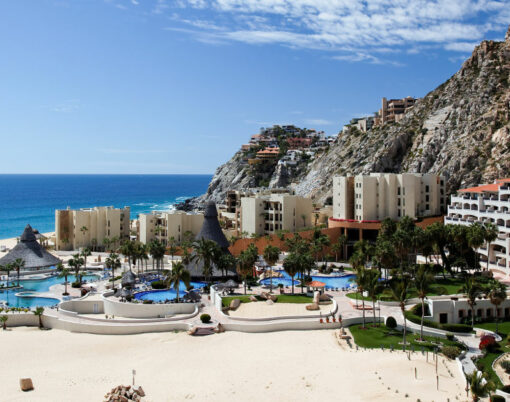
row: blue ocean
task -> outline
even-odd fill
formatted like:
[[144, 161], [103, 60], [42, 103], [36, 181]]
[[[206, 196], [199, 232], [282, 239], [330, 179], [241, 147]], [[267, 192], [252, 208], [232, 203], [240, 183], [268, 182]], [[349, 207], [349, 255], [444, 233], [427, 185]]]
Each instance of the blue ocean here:
[[19, 236], [27, 223], [41, 232], [54, 232], [55, 209], [64, 209], [68, 207], [74, 209], [98, 206], [131, 207], [131, 219], [136, 218], [139, 213], [146, 213], [156, 210], [170, 210], [175, 203], [183, 201], [188, 198], [205, 193], [212, 176], [208, 175], [45, 175], [31, 175], [0, 175], [0, 239]]

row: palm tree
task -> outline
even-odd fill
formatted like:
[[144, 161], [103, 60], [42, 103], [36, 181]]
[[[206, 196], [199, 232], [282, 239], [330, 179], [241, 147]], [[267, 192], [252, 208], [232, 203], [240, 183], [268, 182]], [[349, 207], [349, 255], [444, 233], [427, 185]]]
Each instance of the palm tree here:
[[4, 315], [2, 316], [0, 316], [0, 321], [2, 324], [3, 330], [6, 330], [7, 328], [6, 323], [8, 319], [8, 316]]
[[253, 273], [253, 265], [255, 261], [248, 251], [243, 250], [237, 260], [237, 273], [243, 278], [244, 290], [244, 294], [248, 293], [247, 292], [247, 276]]
[[174, 237], [173, 236], [169, 238], [168, 245], [168, 253], [170, 254], [172, 263], [173, 264], [174, 255], [177, 253], [178, 249], [176, 241]]
[[106, 267], [111, 269], [112, 271], [112, 287], [114, 290], [115, 286], [115, 270], [116, 268], [120, 268], [122, 265], [120, 259], [118, 255], [114, 253], [110, 253], [110, 255], [106, 258], [105, 263]]
[[[234, 256], [232, 254], [228, 253], [222, 253], [217, 261], [217, 267], [221, 272], [223, 276], [227, 276], [227, 271], [236, 266], [236, 260]], [[183, 256], [183, 262], [184, 260], [184, 254]]]
[[34, 315], [38, 316], [39, 322], [39, 328], [42, 329], [43, 327], [42, 321], [42, 317], [44, 310], [44, 308], [42, 307], [38, 307], [33, 311]]
[[486, 288], [487, 296], [490, 300], [491, 304], [495, 305], [496, 315], [495, 313], [496, 321], [496, 328], [495, 332], [498, 333], [498, 319], [499, 317], [498, 308], [501, 303], [506, 300], [507, 296], [506, 291], [506, 286], [500, 282], [492, 278], [488, 283]]
[[120, 249], [120, 253], [124, 255], [128, 260], [130, 271], [132, 268], [131, 263], [131, 259], [135, 251], [133, 242], [127, 240], [121, 245]]
[[[156, 239], [151, 242], [149, 247], [151, 255], [152, 255], [153, 261], [153, 263], [156, 259], [158, 272], [160, 271], [161, 267], [161, 261], [163, 260], [165, 253], [166, 249], [164, 245], [158, 240]], [[185, 265], [189, 264], [183, 261]], [[184, 248], [183, 252], [188, 249]], [[184, 254], [183, 256], [183, 260], [184, 260]]]
[[179, 302], [179, 292], [180, 282], [183, 281], [188, 289], [190, 286], [191, 277], [189, 272], [181, 261], [179, 261], [172, 265], [171, 269], [165, 281], [168, 287], [172, 287], [173, 286], [175, 290], [177, 295], [176, 297], [176, 301]]
[[474, 307], [476, 304], [476, 300], [481, 294], [481, 288], [476, 278], [472, 275], [467, 275], [465, 279], [465, 283], [462, 290], [465, 294], [469, 307], [470, 305], [471, 313], [472, 325], [474, 328]]
[[81, 279], [80, 270], [84, 263], [84, 259], [81, 257], [79, 253], [78, 254], [74, 254], [70, 260], [69, 258], [68, 264], [71, 268], [72, 267], [75, 273], [75, 281], [81, 285]]
[[306, 227], [306, 216], [307, 215], [303, 214], [302, 213], [301, 218], [303, 221], [303, 227]]
[[17, 258], [16, 260], [11, 263], [11, 265], [17, 272], [17, 285], [19, 288], [20, 284], [20, 271], [25, 265], [25, 261], [21, 258]]
[[6, 286], [9, 286], [9, 275], [10, 271], [14, 269], [12, 263], [8, 263], [4, 266], [0, 266], [0, 271], [2, 271], [6, 272], [7, 278], [6, 282]]
[[450, 225], [445, 225], [439, 222], [436, 222], [426, 228], [426, 230], [433, 242], [433, 246], [440, 255], [442, 263], [443, 271], [443, 277], [446, 278], [445, 271], [451, 271], [451, 266], [449, 258], [446, 254], [446, 250], [451, 238], [451, 234]]
[[80, 254], [83, 258], [84, 260], [84, 268], [87, 269], [87, 257], [91, 255], [91, 252], [89, 248], [83, 248], [83, 249]]
[[65, 286], [65, 290], [63, 294], [65, 296], [69, 295], [68, 290], [67, 292], [68, 280], [67, 281], [68, 277], [69, 276], [71, 271], [67, 268], [64, 267], [62, 263], [58, 263], [56, 268], [59, 273], [58, 277], [60, 278], [64, 278], [65, 282], [64, 281]]
[[103, 239], [104, 251], [109, 251], [110, 245], [112, 244], [111, 240], [107, 237], [106, 237]]
[[468, 382], [472, 395], [472, 401], [476, 402], [485, 397], [494, 389], [494, 384], [490, 381], [487, 380], [486, 376], [479, 372], [480, 371], [475, 370], [472, 374], [467, 376]]
[[203, 262], [203, 274], [206, 281], [210, 283], [210, 279], [212, 274], [213, 263], [218, 259], [221, 252], [221, 250], [217, 244], [217, 243], [211, 240], [201, 238], [193, 244], [197, 261]]
[[421, 302], [421, 315], [420, 336], [420, 340], [423, 340], [423, 332], [425, 309], [425, 305], [424, 300], [429, 290], [429, 284], [434, 280], [434, 275], [429, 271], [428, 266], [423, 265], [416, 271], [414, 283], [418, 293], [418, 297], [420, 298]]
[[368, 293], [368, 296], [372, 299], [373, 319], [374, 325], [376, 325], [376, 310], [375, 305], [377, 298], [377, 296], [381, 288], [379, 280], [381, 274], [379, 270], [375, 269], [370, 269], [372, 270], [367, 270], [367, 274], [366, 281], [364, 286], [364, 290]]
[[364, 302], [365, 300], [363, 294], [366, 286], [370, 278], [369, 270], [362, 265], [357, 267], [356, 271], [356, 275], [353, 279], [357, 286], [357, 292], [361, 293], [362, 303], [362, 328], [364, 329], [366, 328], [365, 323], [365, 306]]
[[292, 285], [292, 294], [294, 294], [294, 277], [300, 270], [300, 266], [299, 255], [293, 252], [292, 252], [287, 255], [287, 256], [283, 262], [283, 267], [286, 273], [291, 277]]
[[266, 262], [270, 267], [271, 274], [270, 281], [270, 290], [271, 292], [273, 288], [272, 284], [273, 272], [273, 268], [274, 264], [278, 261], [280, 253], [280, 249], [278, 247], [268, 244], [265, 248], [263, 253], [264, 259]]
[[497, 226], [492, 223], [488, 222], [484, 222], [485, 230], [485, 240], [487, 244], [487, 270], [489, 270], [490, 254], [490, 246], [492, 242], [496, 240], [499, 234], [499, 230], [498, 230]]
[[[315, 230], [313, 235], [312, 246], [314, 250], [316, 253], [316, 260], [318, 264], [319, 255], [323, 252], [324, 248], [330, 245], [330, 241], [329, 236], [323, 233], [319, 230]], [[326, 268], [327, 266], [327, 261], [326, 263]]]
[[406, 343], [406, 326], [405, 305], [407, 301], [409, 294], [409, 290], [411, 282], [409, 276], [404, 274], [399, 277], [393, 278], [391, 285], [391, 289], [393, 296], [399, 303], [402, 313], [404, 319], [403, 332], [403, 344], [405, 349]]
[[85, 226], [83, 226], [80, 228], [80, 232], [81, 231], [83, 236], [83, 240], [85, 240], [85, 235], [88, 230], [89, 229]]

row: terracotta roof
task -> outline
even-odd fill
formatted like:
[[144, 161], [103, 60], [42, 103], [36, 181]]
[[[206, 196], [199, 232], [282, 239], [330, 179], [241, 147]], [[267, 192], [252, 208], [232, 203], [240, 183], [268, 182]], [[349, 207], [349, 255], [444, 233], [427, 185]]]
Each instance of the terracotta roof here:
[[318, 281], [314, 281], [307, 283], [307, 287], [325, 287], [325, 283]]
[[459, 190], [459, 192], [475, 193], [490, 192], [497, 192], [500, 186], [501, 185], [496, 183], [494, 184], [489, 184], [468, 188]]

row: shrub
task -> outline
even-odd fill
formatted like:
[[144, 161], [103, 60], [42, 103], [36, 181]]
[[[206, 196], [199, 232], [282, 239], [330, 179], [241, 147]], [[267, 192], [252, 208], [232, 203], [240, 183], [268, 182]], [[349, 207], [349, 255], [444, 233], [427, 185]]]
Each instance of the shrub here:
[[165, 283], [163, 281], [159, 280], [152, 282], [151, 285], [153, 289], [165, 289], [166, 287]]
[[507, 374], [510, 374], [510, 361], [508, 360], [504, 360], [500, 362], [500, 366], [504, 369]]
[[141, 303], [146, 304], [153, 304], [153, 300], [143, 300], [143, 302]]
[[495, 342], [495, 337], [491, 335], [485, 335], [480, 338], [480, 340], [479, 349], [483, 351], [492, 351], [497, 345], [496, 340]]
[[447, 331], [464, 333], [468, 333], [472, 331], [472, 327], [470, 325], [462, 324], [442, 324], [441, 323], [440, 328]]
[[505, 397], [504, 397], [500, 395], [492, 395], [490, 399], [491, 402], [504, 402], [506, 401]]
[[454, 359], [460, 355], [461, 351], [458, 347], [454, 346], [443, 346], [440, 352], [448, 358], [453, 360]]
[[501, 389], [503, 392], [510, 393], [510, 385], [506, 385], [501, 388]]
[[453, 333], [448, 332], [447, 334], [446, 332], [446, 339], [450, 341], [453, 341], [454, 339], [455, 338]]
[[120, 280], [123, 278], [121, 277], [123, 276], [119, 275], [114, 278], [110, 278], [109, 281], [112, 282], [115, 280], [116, 281]]
[[203, 314], [200, 316], [200, 320], [203, 322], [201, 323], [209, 323], [211, 319], [211, 316], [208, 314]]
[[80, 288], [81, 286], [82, 285], [78, 282], [73, 282], [72, 284], [72, 288]]
[[395, 329], [397, 327], [397, 323], [394, 317], [390, 316], [386, 319], [386, 327], [388, 327], [390, 329]]

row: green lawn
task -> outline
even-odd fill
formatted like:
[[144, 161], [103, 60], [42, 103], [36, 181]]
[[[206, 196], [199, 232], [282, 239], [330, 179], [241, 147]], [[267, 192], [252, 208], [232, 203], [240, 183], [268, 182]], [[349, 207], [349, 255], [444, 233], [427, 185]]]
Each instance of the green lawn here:
[[[281, 295], [277, 295], [278, 299], [277, 298], [277, 303], [312, 303], [314, 298], [299, 294], [292, 295], [290, 294], [283, 294]], [[222, 303], [224, 307], [228, 307], [233, 299], [240, 299], [242, 303], [251, 303], [250, 295], [240, 295], [236, 296], [222, 297]], [[265, 300], [257, 296], [258, 301], [263, 301]]]
[[[499, 378], [492, 369], [492, 365], [495, 359], [503, 353], [509, 351], [507, 347], [508, 343], [507, 341], [507, 337], [510, 332], [510, 321], [504, 321], [498, 323], [498, 333], [503, 339], [498, 344], [500, 348], [493, 353], [488, 353], [483, 357], [477, 361], [477, 366], [481, 368], [483, 367], [483, 371], [487, 373], [490, 378], [498, 387], [502, 387], [503, 385], [499, 379]], [[475, 327], [489, 330], [495, 332], [496, 330], [496, 322], [488, 322], [486, 323], [475, 323]]]
[[[449, 278], [445, 279], [441, 278], [435, 278], [434, 284], [430, 285], [430, 289], [427, 295], [430, 296], [445, 295], [456, 294], [461, 293], [461, 290], [464, 283], [462, 279], [458, 278]], [[389, 301], [393, 300], [388, 288], [385, 291], [378, 294], [377, 297], [384, 301]], [[417, 298], [418, 296], [417, 292], [415, 288], [411, 287], [409, 293], [409, 298]], [[356, 299], [356, 292], [346, 294], [348, 295], [346, 296], [352, 299]], [[365, 297], [365, 301], [371, 302], [371, 298]], [[360, 294], [358, 294], [358, 300], [361, 301], [362, 299]]]
[[[358, 346], [368, 348], [381, 348], [381, 344], [385, 349], [389, 349], [392, 345], [394, 349], [401, 350], [404, 346], [400, 344], [403, 340], [403, 336], [402, 332], [395, 330], [390, 330], [384, 325], [377, 327], [373, 327], [372, 324], [367, 324], [366, 329], [362, 329], [360, 325], [354, 325], [349, 328], [354, 338], [354, 341]], [[425, 338], [426, 342], [417, 342], [418, 334], [413, 334], [408, 332], [406, 335], [407, 344], [407, 348], [410, 348], [412, 344], [416, 351], [420, 351], [423, 346], [426, 350], [432, 351], [436, 348], [440, 348], [443, 346], [456, 346], [461, 349], [465, 349], [463, 345], [455, 341], [450, 341], [446, 339], [427, 336]]]

